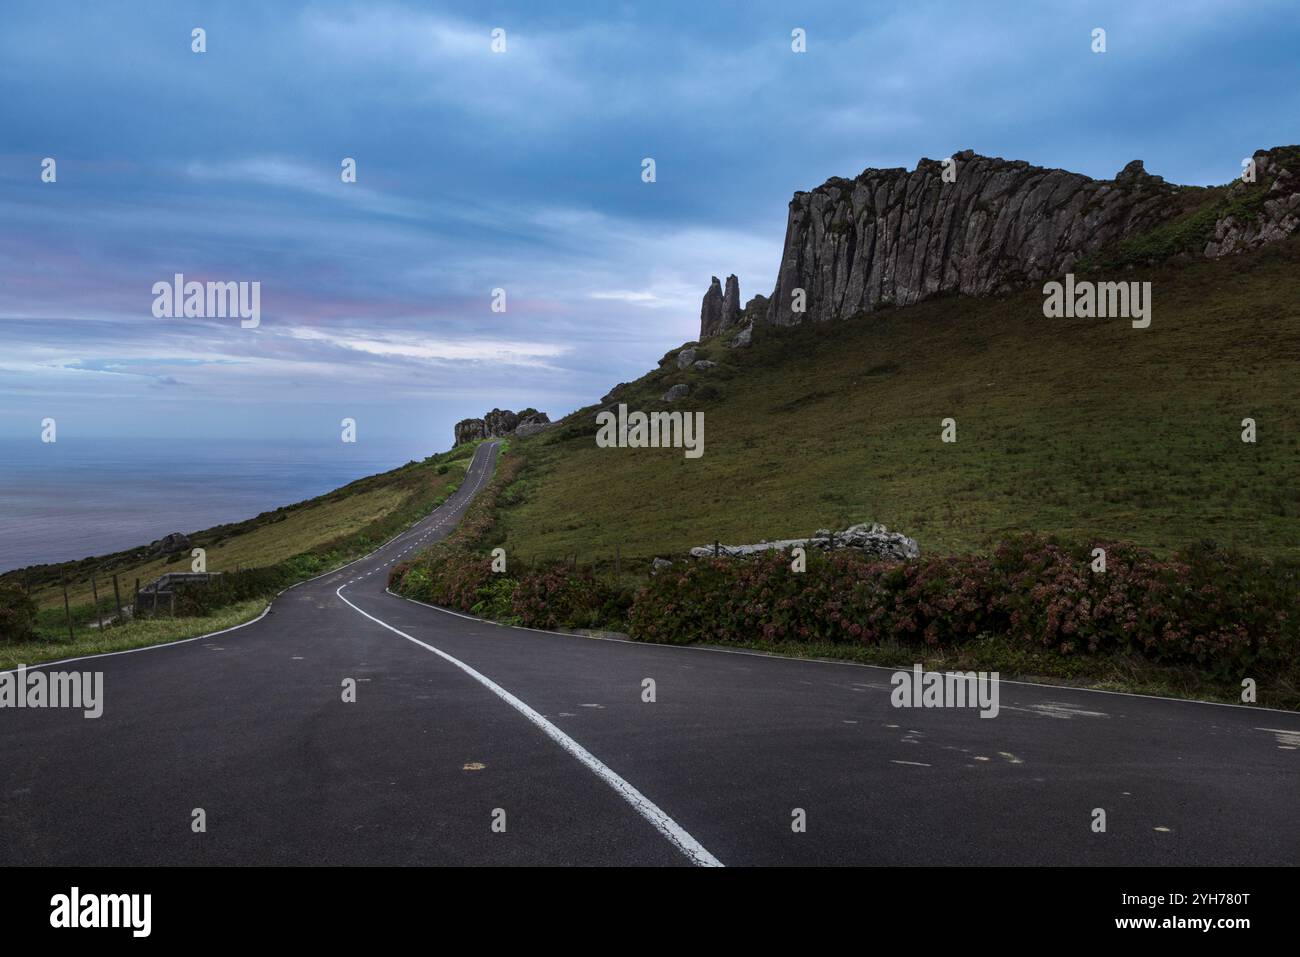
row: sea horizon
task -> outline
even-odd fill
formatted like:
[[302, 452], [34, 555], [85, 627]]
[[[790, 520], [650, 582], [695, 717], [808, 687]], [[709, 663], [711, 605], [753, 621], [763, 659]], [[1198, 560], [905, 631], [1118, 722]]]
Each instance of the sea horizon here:
[[298, 442], [266, 439], [220, 440], [137, 438], [60, 438], [51, 444], [29, 439], [0, 438], [0, 572], [85, 558], [149, 544], [172, 532], [191, 533], [220, 524], [245, 520], [263, 512], [318, 496], [356, 480], [422, 459], [443, 449], [420, 449], [409, 442], [373, 440], [363, 443]]

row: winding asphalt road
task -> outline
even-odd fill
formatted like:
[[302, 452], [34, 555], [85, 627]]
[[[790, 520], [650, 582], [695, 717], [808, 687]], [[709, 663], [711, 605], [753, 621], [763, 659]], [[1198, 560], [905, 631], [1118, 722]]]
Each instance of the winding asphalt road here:
[[[1003, 682], [997, 718], [962, 709], [894, 709], [889, 669], [593, 639], [496, 626], [396, 597], [384, 589], [391, 564], [450, 530], [491, 473], [497, 448], [484, 444], [460, 489], [438, 510], [369, 557], [284, 592], [254, 624], [187, 642], [41, 667], [104, 672], [104, 714], [93, 721], [72, 710], [0, 710], [0, 864], [571, 864], [575, 865], [936, 864], [1296, 864], [1300, 859], [1300, 714]], [[345, 679], [355, 680], [356, 702], [343, 701]], [[655, 701], [642, 700], [645, 678], [654, 679]], [[1105, 810], [1106, 830], [1094, 832], [1097, 808]], [[207, 831], [191, 829], [201, 807]], [[807, 830], [792, 828], [800, 809]]]

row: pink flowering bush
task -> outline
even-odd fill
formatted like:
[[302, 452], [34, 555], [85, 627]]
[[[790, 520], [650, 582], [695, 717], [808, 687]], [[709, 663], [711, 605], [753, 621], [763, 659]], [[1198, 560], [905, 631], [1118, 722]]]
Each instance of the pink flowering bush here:
[[[1298, 647], [1294, 614], [1297, 592], [1295, 571], [1201, 545], [1169, 560], [1126, 544], [1068, 545], [1030, 534], [1001, 543], [991, 556], [945, 556], [893, 562], [865, 560], [848, 552], [809, 555], [805, 573], [792, 572], [789, 554], [770, 552], [744, 559], [705, 559], [664, 570], [639, 591], [627, 616], [632, 636], [649, 641], [896, 643], [951, 646], [988, 632], [1069, 655], [1127, 650], [1161, 661], [1191, 661], [1230, 669], [1279, 657]], [[1093, 571], [1093, 548], [1106, 549], [1106, 571]]]

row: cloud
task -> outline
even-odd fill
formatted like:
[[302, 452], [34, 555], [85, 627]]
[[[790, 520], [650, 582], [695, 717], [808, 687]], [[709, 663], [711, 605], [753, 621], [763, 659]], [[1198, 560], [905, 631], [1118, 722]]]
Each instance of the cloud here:
[[395, 357], [426, 362], [468, 362], [530, 367], [549, 367], [543, 360], [563, 355], [570, 351], [567, 345], [552, 343], [474, 339], [454, 340], [409, 334], [369, 335], [356, 332], [336, 333], [314, 328], [296, 327], [287, 332], [292, 338], [307, 342], [322, 343], [344, 350], [380, 357]]

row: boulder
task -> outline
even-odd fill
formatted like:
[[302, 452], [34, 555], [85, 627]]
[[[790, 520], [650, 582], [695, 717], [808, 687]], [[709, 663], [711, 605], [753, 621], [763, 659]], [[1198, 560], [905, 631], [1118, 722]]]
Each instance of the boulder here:
[[744, 327], [741, 331], [726, 344], [728, 348], [746, 348], [751, 345], [752, 339], [753, 324], [751, 323]]
[[513, 434], [519, 437], [526, 437], [544, 431], [552, 425], [546, 413], [536, 412], [525, 417], [521, 418], [515, 429]]
[[702, 371], [715, 367], [717, 363], [713, 361], [705, 359], [697, 360], [693, 363], [693, 367]]
[[689, 391], [689, 386], [684, 383], [679, 383], [671, 387], [662, 397], [662, 401], [669, 402], [674, 402], [686, 396]]
[[677, 369], [685, 369], [694, 362], [698, 351], [696, 348], [684, 348], [678, 353], [677, 360]]

